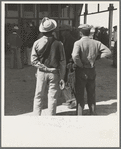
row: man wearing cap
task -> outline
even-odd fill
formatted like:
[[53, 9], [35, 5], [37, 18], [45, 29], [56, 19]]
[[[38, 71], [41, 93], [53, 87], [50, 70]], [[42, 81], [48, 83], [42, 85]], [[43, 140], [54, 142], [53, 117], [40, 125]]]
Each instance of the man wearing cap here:
[[25, 51], [26, 49], [27, 59], [27, 64], [30, 65], [31, 65], [31, 59], [30, 61], [31, 57], [31, 53], [33, 44], [37, 39], [37, 33], [33, 24], [31, 23], [30, 22], [28, 29], [27, 35], [25, 36], [27, 36], [26, 39], [26, 47]]
[[66, 62], [63, 44], [59, 41], [56, 40], [52, 34], [55, 29], [56, 29], [57, 25], [56, 21], [52, 19], [46, 17], [44, 18], [43, 18], [39, 28], [39, 31], [43, 33], [43, 35], [41, 38], [34, 42], [34, 44], [32, 50], [31, 58], [31, 62], [33, 66], [37, 67], [37, 75], [36, 89], [35, 93], [34, 102], [33, 111], [35, 115], [41, 115], [42, 108], [43, 104], [44, 101], [43, 101], [45, 94], [46, 87], [48, 86], [48, 115], [56, 115], [56, 106], [58, 97], [59, 81], [63, 86], [64, 80], [63, 82], [64, 79], [66, 67]]
[[80, 35], [83, 37], [81, 39], [75, 42], [72, 54], [72, 57], [77, 67], [76, 68], [75, 73], [76, 79], [75, 88], [76, 92], [77, 108], [77, 115], [82, 115], [83, 113], [82, 114], [84, 107], [85, 103], [84, 102], [84, 90], [86, 87], [87, 95], [87, 102], [89, 107], [90, 113], [90, 115], [96, 115], [96, 110], [95, 91], [95, 80], [96, 76], [95, 67], [95, 63], [96, 59], [103, 58], [105, 58], [111, 55], [111, 51], [103, 44], [99, 41], [92, 39], [89, 38], [90, 32], [91, 27], [89, 25], [85, 24], [83, 24], [78, 27], [80, 31]]
[[116, 67], [117, 67], [117, 26], [112, 27], [114, 28], [114, 38], [113, 36], [114, 43], [113, 56], [113, 66]]
[[12, 32], [9, 36], [8, 39], [8, 44], [10, 45], [11, 53], [11, 58], [10, 67], [12, 68], [16, 68], [20, 69], [24, 67], [22, 65], [21, 52], [22, 40], [19, 33], [19, 27], [16, 25], [14, 25]]

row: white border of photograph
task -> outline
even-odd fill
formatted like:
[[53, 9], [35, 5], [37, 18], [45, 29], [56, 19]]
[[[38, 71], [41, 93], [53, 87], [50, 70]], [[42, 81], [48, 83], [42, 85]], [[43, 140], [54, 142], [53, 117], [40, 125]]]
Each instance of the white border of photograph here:
[[[4, 44], [4, 33], [5, 15], [4, 4], [6, 3], [10, 3], [12, 2], [10, 1], [6, 1], [1, 3], [2, 8], [1, 11], [2, 16], [1, 23], [1, 32], [2, 30], [1, 42], [2, 46], [1, 51], [1, 70], [1, 81], [1, 85], [2, 92], [1, 90], [2, 95], [1, 104], [2, 108], [1, 109], [1, 147], [119, 147], [119, 142], [120, 144], [119, 137], [119, 81], [119, 56], [118, 56], [117, 79], [118, 84], [117, 87], [117, 107], [118, 111], [116, 116], [95, 116], [97, 117], [92, 116], [80, 117], [77, 116], [73, 117], [69, 116], [63, 117], [64, 116], [47, 117], [49, 116], [43, 117], [23, 116], [19, 117], [15, 116], [4, 116], [4, 106], [5, 78], [5, 61], [4, 63], [5, 58], [4, 49], [5, 49]], [[96, 2], [97, 1], [73, 1], [75, 2], [69, 1], [33, 1], [34, 2], [30, 1], [31, 2], [25, 1], [13, 1], [12, 3], [34, 3], [38, 4], [43, 3], [43, 4], [48, 3], [46, 4], [57, 3], [57, 4], [68, 3], [76, 4], [83, 3], [120, 3], [116, 1], [103, 1], [105, 2], [100, 1]], [[120, 47], [119, 48], [119, 41], [118, 43], [118, 55], [120, 55], [119, 51]], [[118, 42], [119, 40], [119, 34], [120, 28], [118, 28]], [[118, 19], [120, 12], [119, 14], [120, 9], [118, 7]], [[118, 21], [118, 26], [120, 26], [119, 23], [119, 18]]]

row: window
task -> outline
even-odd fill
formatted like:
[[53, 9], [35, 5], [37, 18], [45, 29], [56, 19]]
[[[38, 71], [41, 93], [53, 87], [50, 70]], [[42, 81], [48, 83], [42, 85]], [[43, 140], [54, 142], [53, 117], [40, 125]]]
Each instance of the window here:
[[18, 9], [18, 5], [16, 4], [8, 4], [8, 10], [17, 11]]
[[48, 11], [48, 4], [43, 4], [39, 5], [39, 11], [42, 12]]
[[52, 17], [58, 17], [59, 15], [58, 8], [58, 4], [52, 4], [51, 7], [51, 13]]
[[42, 4], [40, 5], [39, 6], [39, 18], [42, 18], [46, 16], [47, 18], [49, 16], [48, 5], [49, 4]]
[[67, 4], [62, 4], [61, 7], [61, 17], [69, 17], [69, 5]]
[[31, 4], [25, 4], [24, 7], [24, 11], [29, 12], [33, 12], [33, 8], [35, 8], [33, 6], [35, 5]]

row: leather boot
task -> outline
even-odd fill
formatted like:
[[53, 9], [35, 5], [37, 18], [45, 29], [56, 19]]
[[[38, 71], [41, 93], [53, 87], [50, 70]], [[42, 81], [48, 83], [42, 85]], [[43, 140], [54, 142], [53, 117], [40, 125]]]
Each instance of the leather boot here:
[[93, 105], [89, 106], [90, 111], [90, 115], [97, 115], [96, 110], [96, 105], [92, 104]]

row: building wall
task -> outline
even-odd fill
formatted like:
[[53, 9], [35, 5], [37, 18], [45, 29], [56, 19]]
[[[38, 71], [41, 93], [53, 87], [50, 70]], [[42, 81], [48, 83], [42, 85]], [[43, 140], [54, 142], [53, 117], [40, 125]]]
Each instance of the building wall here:
[[[5, 8], [6, 13], [5, 14], [6, 19], [6, 23], [10, 23], [10, 24], [14, 23], [18, 24], [21, 19], [23, 20], [30, 21], [34, 22], [36, 24], [34, 25], [39, 25], [43, 17], [48, 16], [46, 17], [50, 17], [56, 20], [57, 22], [57, 23], [61, 24], [66, 23], [64, 24], [69, 24], [73, 26], [75, 26], [75, 23], [79, 21], [75, 20], [75, 18], [78, 19], [80, 18], [77, 18], [77, 12], [79, 11], [81, 11], [81, 6], [82, 4], [79, 5], [75, 4], [4, 4], [6, 5]], [[77, 7], [78, 7], [78, 11], [77, 11]]]

